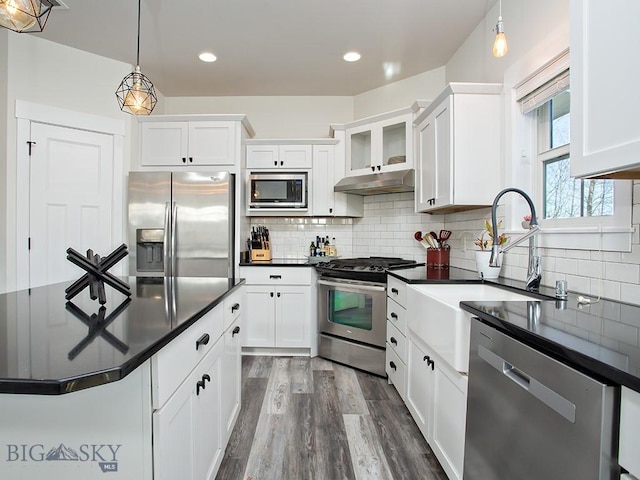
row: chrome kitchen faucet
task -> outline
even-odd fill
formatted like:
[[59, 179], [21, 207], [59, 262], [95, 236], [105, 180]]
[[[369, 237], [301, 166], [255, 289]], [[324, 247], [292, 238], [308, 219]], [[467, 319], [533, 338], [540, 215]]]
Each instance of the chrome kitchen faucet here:
[[[530, 291], [538, 291], [539, 289], [542, 277], [541, 264], [541, 258], [536, 251], [536, 234], [540, 232], [540, 228], [538, 223], [534, 204], [530, 197], [522, 190], [515, 188], [506, 188], [497, 194], [493, 202], [491, 214], [493, 233], [493, 243], [489, 265], [492, 267], [500, 267], [500, 252], [504, 253], [523, 242], [524, 240], [529, 239], [529, 249], [528, 270], [525, 288]], [[527, 202], [529, 206], [531, 215], [530, 226], [529, 231], [522, 236], [512, 242], [504, 248], [500, 248], [498, 240], [498, 233], [496, 213], [499, 199], [508, 192], [514, 192], [520, 194]]]

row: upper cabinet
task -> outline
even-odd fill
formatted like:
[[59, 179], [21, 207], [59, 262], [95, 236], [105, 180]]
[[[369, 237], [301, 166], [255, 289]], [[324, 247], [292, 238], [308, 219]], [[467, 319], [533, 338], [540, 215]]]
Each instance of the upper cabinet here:
[[387, 171], [413, 169], [413, 112], [411, 107], [367, 118], [346, 125], [346, 175], [362, 175]]
[[312, 216], [331, 217], [335, 216], [354, 217], [362, 217], [364, 213], [364, 201], [362, 196], [334, 192], [333, 188], [336, 182], [344, 176], [344, 130], [334, 132], [335, 144], [326, 143], [313, 145], [313, 161], [311, 195], [311, 206]]
[[[247, 141], [247, 157], [246, 164], [248, 170], [265, 169], [271, 170], [278, 169], [282, 170], [299, 169], [312, 169], [312, 146], [309, 144], [266, 144], [259, 140]], [[267, 142], [274, 142], [270, 140]]]
[[172, 116], [156, 116], [140, 119], [140, 165], [145, 166], [231, 166], [239, 162], [241, 137], [253, 135], [253, 131], [243, 115], [208, 115], [199, 117], [187, 116], [182, 117]]
[[640, 17], [640, 2], [631, 0], [614, 0], [606, 2], [595, 0], [570, 0], [571, 107], [571, 176], [640, 179], [640, 97], [632, 85], [625, 87], [627, 81], [634, 83], [640, 76], [640, 57], [627, 49], [640, 44], [640, 30], [637, 24]]
[[448, 213], [490, 206], [501, 184], [500, 140], [501, 136], [501, 100], [502, 84], [451, 83], [415, 120], [417, 140], [416, 185], [416, 211], [428, 213]]

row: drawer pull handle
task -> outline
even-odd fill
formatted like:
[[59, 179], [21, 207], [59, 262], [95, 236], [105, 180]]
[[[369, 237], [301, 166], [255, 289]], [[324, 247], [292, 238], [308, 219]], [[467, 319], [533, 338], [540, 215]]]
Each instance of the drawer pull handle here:
[[397, 370], [397, 368], [394, 362], [392, 361], [390, 361], [389, 364], [389, 366], [395, 370], [396, 372]]
[[270, 279], [278, 280], [282, 278], [281, 275], [270, 275]]
[[232, 337], [236, 335], [237, 333], [238, 335], [240, 331], [240, 327], [238, 326], [237, 326], [233, 329], [232, 333]]
[[396, 339], [394, 339], [396, 338], [392, 336], [390, 339], [390, 342], [395, 345], [397, 346], [398, 344]]
[[204, 382], [208, 382], [206, 381], [210, 382], [211, 381], [211, 377], [207, 374], [203, 374], [202, 377], [202, 381]]
[[205, 389], [205, 385], [204, 380], [201, 380], [196, 383], [196, 395], [199, 396], [200, 389]]
[[196, 350], [198, 350], [201, 345], [206, 345], [208, 344], [210, 339], [210, 335], [206, 333], [205, 332], [196, 342]]
[[391, 292], [394, 294], [398, 295], [399, 293], [398, 289], [394, 288], [391, 288]]
[[235, 310], [239, 310], [240, 309], [240, 305], [239, 303], [235, 303], [231, 308], [231, 313], [234, 313]]
[[391, 312], [390, 314], [391, 318], [398, 320], [396, 319], [398, 319], [398, 315], [394, 312]]

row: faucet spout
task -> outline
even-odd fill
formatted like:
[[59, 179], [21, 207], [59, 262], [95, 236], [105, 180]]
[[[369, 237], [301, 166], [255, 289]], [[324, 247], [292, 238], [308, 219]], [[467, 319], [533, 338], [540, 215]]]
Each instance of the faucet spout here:
[[[542, 279], [541, 264], [541, 257], [537, 255], [536, 246], [536, 234], [540, 232], [540, 228], [538, 223], [534, 204], [531, 198], [522, 190], [515, 188], [506, 188], [497, 194], [493, 202], [491, 215], [493, 232], [493, 243], [490, 261], [490, 265], [496, 267], [500, 267], [500, 253], [505, 252], [523, 242], [524, 240], [529, 239], [529, 256], [527, 278], [525, 288], [531, 291], [538, 291]], [[510, 245], [501, 250], [498, 243], [497, 214], [497, 209], [498, 203], [501, 197], [508, 192], [515, 192], [522, 196], [527, 202], [531, 212], [530, 230], [524, 235], [516, 240]]]

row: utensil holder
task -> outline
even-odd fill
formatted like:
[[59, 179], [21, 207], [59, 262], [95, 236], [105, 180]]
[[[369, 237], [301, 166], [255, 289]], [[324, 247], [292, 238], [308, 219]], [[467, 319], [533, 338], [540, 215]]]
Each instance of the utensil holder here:
[[450, 260], [450, 250], [447, 248], [428, 248], [427, 251], [427, 267], [435, 269], [442, 269], [449, 268]]

